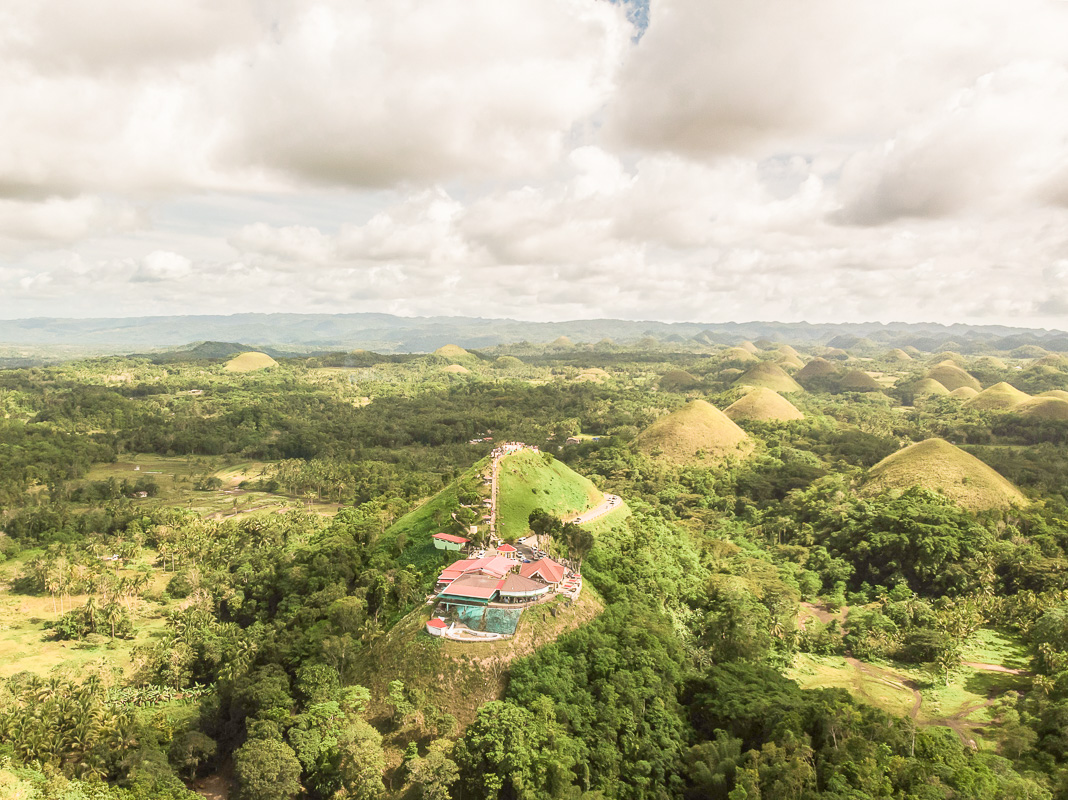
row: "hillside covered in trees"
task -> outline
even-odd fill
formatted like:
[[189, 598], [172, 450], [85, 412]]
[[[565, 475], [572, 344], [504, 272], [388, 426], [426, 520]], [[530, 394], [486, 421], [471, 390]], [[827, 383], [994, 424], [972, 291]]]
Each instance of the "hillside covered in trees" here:
[[[190, 800], [199, 795], [250, 800], [350, 798], [816, 799], [1068, 798], [1068, 413], [1068, 360], [1037, 347], [921, 342], [895, 349], [873, 339], [744, 341], [724, 330], [718, 340], [521, 344], [400, 356], [361, 351], [243, 356], [227, 346], [159, 356], [108, 357], [0, 371], [0, 781], [1, 797]], [[482, 521], [493, 449], [502, 441], [534, 444], [501, 480], [507, 542], [539, 534], [539, 548], [582, 573], [583, 594], [532, 606], [511, 638], [481, 642], [446, 641], [425, 631], [441, 571], [465, 554], [434, 547], [434, 532], [470, 539], [470, 552], [493, 545]], [[569, 517], [617, 494], [626, 506], [581, 525]]]

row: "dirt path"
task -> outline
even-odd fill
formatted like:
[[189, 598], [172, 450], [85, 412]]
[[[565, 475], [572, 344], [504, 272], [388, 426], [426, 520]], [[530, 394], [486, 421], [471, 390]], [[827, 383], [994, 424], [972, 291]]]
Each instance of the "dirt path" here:
[[[847, 657], [846, 662], [862, 675], [894, 688], [909, 690], [913, 696], [913, 703], [909, 712], [910, 718], [918, 724], [929, 727], [938, 726], [948, 727], [958, 735], [962, 743], [974, 749], [978, 749], [978, 745], [968, 728], [984, 727], [991, 724], [967, 719], [971, 714], [988, 707], [997, 702], [999, 698], [993, 697], [981, 703], [963, 707], [951, 716], [931, 718], [923, 722], [917, 722], [922, 703], [922, 696], [914, 681], [893, 671], [863, 662], [853, 657]], [[993, 665], [985, 665], [966, 663], [964, 665], [979, 669], [987, 668], [991, 671], [1018, 674], [1024, 671]], [[870, 695], [864, 690], [862, 682], [858, 682], [857, 691], [871, 701]]]
[[1011, 668], [1002, 665], [982, 663], [980, 662], [962, 662], [962, 665], [968, 667], [979, 670], [1015, 675], [1029, 675], [1031, 674], [1027, 669]]
[[[914, 682], [898, 674], [858, 660], [852, 657], [846, 657], [847, 663], [862, 674], [867, 676], [893, 688], [911, 691], [913, 698], [913, 703], [909, 712], [909, 717], [916, 721], [922, 702], [922, 696]], [[858, 685], [858, 690], [867, 696], [863, 689], [862, 685]]]
[[[834, 613], [821, 604], [819, 605], [808, 602], [800, 602], [800, 606], [802, 610], [808, 612], [809, 615], [817, 619], [821, 624], [826, 624], [833, 620], [837, 620], [843, 627], [849, 610], [849, 606], [844, 606], [838, 611]], [[800, 628], [804, 629], [805, 617], [802, 613], [797, 621]]]
[[190, 788], [197, 794], [210, 800], [228, 800], [232, 791], [234, 783], [232, 762], [227, 761], [219, 771], [211, 775], [195, 779]]
[[974, 712], [988, 707], [996, 702], [998, 698], [991, 698], [984, 702], [963, 708], [950, 717], [945, 718], [936, 724], [943, 724], [953, 730], [965, 745], [969, 746], [974, 750], [978, 750], [978, 744], [971, 736], [967, 726], [978, 727], [985, 727], [991, 723], [966, 720], [968, 716]]

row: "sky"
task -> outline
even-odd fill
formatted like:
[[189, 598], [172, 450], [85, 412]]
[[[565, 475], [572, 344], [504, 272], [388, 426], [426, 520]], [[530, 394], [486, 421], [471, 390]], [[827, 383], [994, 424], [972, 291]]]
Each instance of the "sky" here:
[[438, 314], [544, 320], [606, 317], [674, 321], [927, 321], [1065, 328], [1068, 298], [1068, 3], [1063, 0], [629, 0], [378, 0], [94, 0], [5, 0], [0, 15], [0, 318], [129, 316], [261, 312]]

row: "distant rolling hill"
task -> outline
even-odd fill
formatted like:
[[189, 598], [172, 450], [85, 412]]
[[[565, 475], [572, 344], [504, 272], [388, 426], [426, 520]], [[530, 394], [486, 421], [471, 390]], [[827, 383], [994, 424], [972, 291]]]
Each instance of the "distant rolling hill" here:
[[[1068, 332], [1009, 327], [897, 323], [786, 323], [762, 321], [678, 323], [605, 319], [540, 322], [462, 317], [401, 317], [375, 313], [329, 314], [247, 314], [78, 319], [44, 318], [0, 320], [0, 346], [76, 346], [86, 353], [103, 351], [121, 353], [185, 346], [189, 341], [238, 342], [268, 353], [267, 347], [298, 351], [367, 349], [383, 353], [430, 352], [449, 343], [466, 349], [491, 347], [507, 343], [526, 342], [581, 344], [610, 340], [618, 346], [632, 346], [643, 339], [658, 342], [665, 347], [735, 344], [756, 340], [802, 344], [855, 343], [884, 350], [890, 347], [911, 348], [934, 353], [951, 345], [961, 352], [1039, 347], [1046, 351], [1068, 351]], [[0, 352], [0, 357], [23, 357], [23, 353]]]

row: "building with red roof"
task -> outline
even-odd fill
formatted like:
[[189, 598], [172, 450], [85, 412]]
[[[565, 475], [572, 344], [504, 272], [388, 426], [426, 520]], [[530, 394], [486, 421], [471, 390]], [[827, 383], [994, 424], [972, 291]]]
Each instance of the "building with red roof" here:
[[449, 603], [467, 605], [485, 605], [497, 598], [501, 587], [504, 583], [504, 578], [491, 575], [475, 574], [466, 574], [454, 580], [440, 592], [439, 599], [448, 608]]
[[516, 603], [532, 601], [550, 592], [550, 586], [543, 582], [512, 573], [505, 577], [499, 590], [500, 601], [506, 603]]
[[566, 575], [566, 568], [549, 558], [544, 558], [533, 562], [520, 565], [519, 576], [526, 578], [539, 578], [555, 590], [558, 584], [562, 582]]
[[463, 537], [445, 533], [437, 533], [432, 538], [436, 549], [458, 551], [462, 549], [470, 540]]
[[444, 631], [448, 626], [444, 620], [437, 618], [432, 618], [426, 622], [426, 626], [427, 632], [435, 636], [442, 636]]
[[483, 558], [465, 559], [455, 562], [444, 569], [437, 580], [437, 586], [448, 585], [462, 576], [470, 574], [482, 574], [502, 578], [515, 567], [515, 561], [501, 556], [493, 556]]
[[497, 547], [496, 550], [498, 555], [502, 555], [507, 558], [514, 559], [518, 557], [518, 549], [509, 544], [505, 543]]

